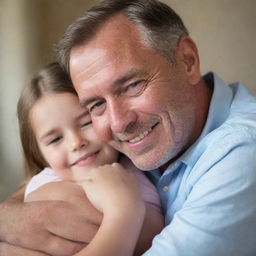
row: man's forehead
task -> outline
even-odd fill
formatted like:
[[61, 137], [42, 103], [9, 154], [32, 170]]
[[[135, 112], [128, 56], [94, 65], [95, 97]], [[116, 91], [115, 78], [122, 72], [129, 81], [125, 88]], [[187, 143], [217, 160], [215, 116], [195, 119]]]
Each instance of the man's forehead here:
[[73, 51], [73, 58], [71, 62], [70, 70], [72, 81], [80, 99], [81, 100], [86, 97], [87, 99], [87, 93], [92, 93], [96, 89], [100, 91], [104, 87], [109, 87], [113, 88], [125, 82], [133, 77], [142, 73], [141, 63], [142, 59], [138, 61], [136, 55], [132, 54], [129, 54], [130, 50], [125, 53], [115, 54], [106, 53], [107, 51], [100, 49], [95, 50], [95, 48], [88, 52], [88, 47], [86, 51], [82, 49], [77, 51], [78, 52]]
[[[134, 24], [122, 15], [117, 15], [106, 22], [100, 29], [94, 37], [83, 45], [73, 48], [71, 52], [70, 61], [70, 71], [72, 80], [75, 88], [82, 103], [90, 97], [90, 98], [98, 94], [93, 89], [101, 90], [104, 85], [110, 86], [120, 84], [122, 80], [127, 80], [127, 77], [134, 75], [137, 71], [133, 70], [139, 65], [143, 58], [139, 57], [140, 53], [144, 51], [146, 47], [140, 37], [140, 33]], [[92, 95], [87, 95], [88, 93]]]
[[[76, 46], [71, 50], [70, 59], [70, 66], [76, 64], [75, 58], [82, 55], [89, 54], [90, 55], [86, 56], [88, 61], [108, 55], [112, 53], [112, 57], [116, 55], [120, 50], [125, 48], [129, 45], [138, 46], [144, 41], [143, 38], [144, 38], [141, 34], [141, 30], [125, 16], [121, 14], [117, 14], [109, 19], [97, 30], [96, 34], [82, 45]], [[121, 52], [125, 54], [125, 50]]]
[[109, 79], [112, 79], [113, 67], [110, 66], [115, 66], [116, 58], [114, 55], [112, 56], [104, 49], [101, 47], [96, 47], [93, 45], [86, 45], [78, 47], [73, 49], [71, 53], [70, 70], [71, 77], [74, 87], [78, 94], [79, 98], [81, 102], [85, 98], [91, 97], [96, 87], [99, 91], [99, 84], [110, 83]]
[[86, 44], [72, 49], [70, 57], [70, 72], [72, 80], [72, 81], [77, 80], [79, 80], [79, 77], [84, 75], [86, 72], [90, 78], [90, 73], [97, 67], [101, 68], [104, 66], [103, 62], [106, 58], [107, 53], [106, 50], [101, 47], [93, 46], [95, 45]]

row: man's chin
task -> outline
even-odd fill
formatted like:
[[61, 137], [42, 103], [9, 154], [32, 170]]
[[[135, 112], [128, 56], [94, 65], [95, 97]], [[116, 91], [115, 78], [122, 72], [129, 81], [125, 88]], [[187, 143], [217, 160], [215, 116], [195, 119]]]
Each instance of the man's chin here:
[[131, 156], [127, 155], [127, 156], [133, 163], [137, 168], [143, 171], [149, 171], [155, 169], [159, 167], [155, 161], [147, 161], [144, 159], [148, 159], [145, 155], [144, 157], [142, 156], [133, 156], [135, 155]]
[[153, 151], [143, 154], [139, 155], [133, 154], [126, 154], [124, 153], [133, 163], [137, 168], [144, 171], [148, 171], [160, 168], [163, 169], [163, 168], [166, 169], [170, 164], [172, 162], [176, 159], [171, 152], [163, 154], [160, 154], [160, 152], [155, 152], [157, 151], [151, 152]]
[[113, 142], [108, 144], [112, 145], [111, 146], [129, 158], [137, 168], [141, 170], [146, 171], [152, 170], [161, 167], [163, 161], [161, 161], [162, 159], [159, 160], [157, 156], [152, 152], [154, 151], [152, 146], [144, 149], [144, 151], [140, 152], [135, 152], [128, 149], [124, 144], [123, 146], [117, 143]]

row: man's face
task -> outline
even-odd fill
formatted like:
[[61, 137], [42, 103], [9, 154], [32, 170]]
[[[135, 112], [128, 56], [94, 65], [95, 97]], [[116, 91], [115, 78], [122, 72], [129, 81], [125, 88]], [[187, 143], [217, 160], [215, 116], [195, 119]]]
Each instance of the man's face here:
[[163, 57], [144, 43], [137, 28], [124, 17], [120, 16], [114, 18], [103, 25], [94, 38], [84, 45], [73, 48], [71, 53], [70, 70], [73, 83], [81, 103], [89, 109], [95, 130], [102, 139], [129, 157], [139, 169], [149, 170], [163, 165], [184, 151], [195, 139], [196, 122], [195, 111], [195, 100], [193, 87], [190, 83], [181, 58], [177, 57], [177, 65], [172, 65]]

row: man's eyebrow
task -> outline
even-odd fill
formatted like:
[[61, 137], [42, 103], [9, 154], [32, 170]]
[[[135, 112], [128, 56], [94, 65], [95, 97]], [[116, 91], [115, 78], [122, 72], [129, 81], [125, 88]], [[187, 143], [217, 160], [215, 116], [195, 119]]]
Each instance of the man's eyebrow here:
[[133, 69], [128, 70], [126, 73], [115, 81], [114, 80], [113, 87], [115, 87], [125, 83], [126, 82], [135, 77], [142, 76], [146, 75], [146, 73], [138, 69], [133, 68]]
[[77, 120], [78, 120], [84, 117], [89, 116], [89, 112], [90, 111], [86, 110], [84, 111], [75, 118]]
[[[112, 83], [111, 87], [115, 88], [125, 83], [131, 79], [135, 77], [141, 76], [145, 76], [146, 74], [146, 73], [138, 69], [133, 68], [133, 69], [128, 70], [127, 72], [120, 77], [118, 78]], [[86, 99], [82, 99], [80, 102], [80, 105], [83, 107], [91, 103], [92, 102], [96, 101], [99, 98], [96, 96]]]
[[91, 98], [85, 99], [80, 100], [80, 105], [81, 107], [85, 107], [92, 102], [96, 101], [98, 98], [97, 96]]

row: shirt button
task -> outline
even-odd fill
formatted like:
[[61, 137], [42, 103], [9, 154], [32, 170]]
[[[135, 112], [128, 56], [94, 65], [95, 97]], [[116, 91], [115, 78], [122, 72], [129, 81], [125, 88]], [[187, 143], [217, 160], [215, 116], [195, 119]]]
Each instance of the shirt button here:
[[169, 188], [168, 186], [165, 186], [161, 189], [165, 192], [167, 192]]

